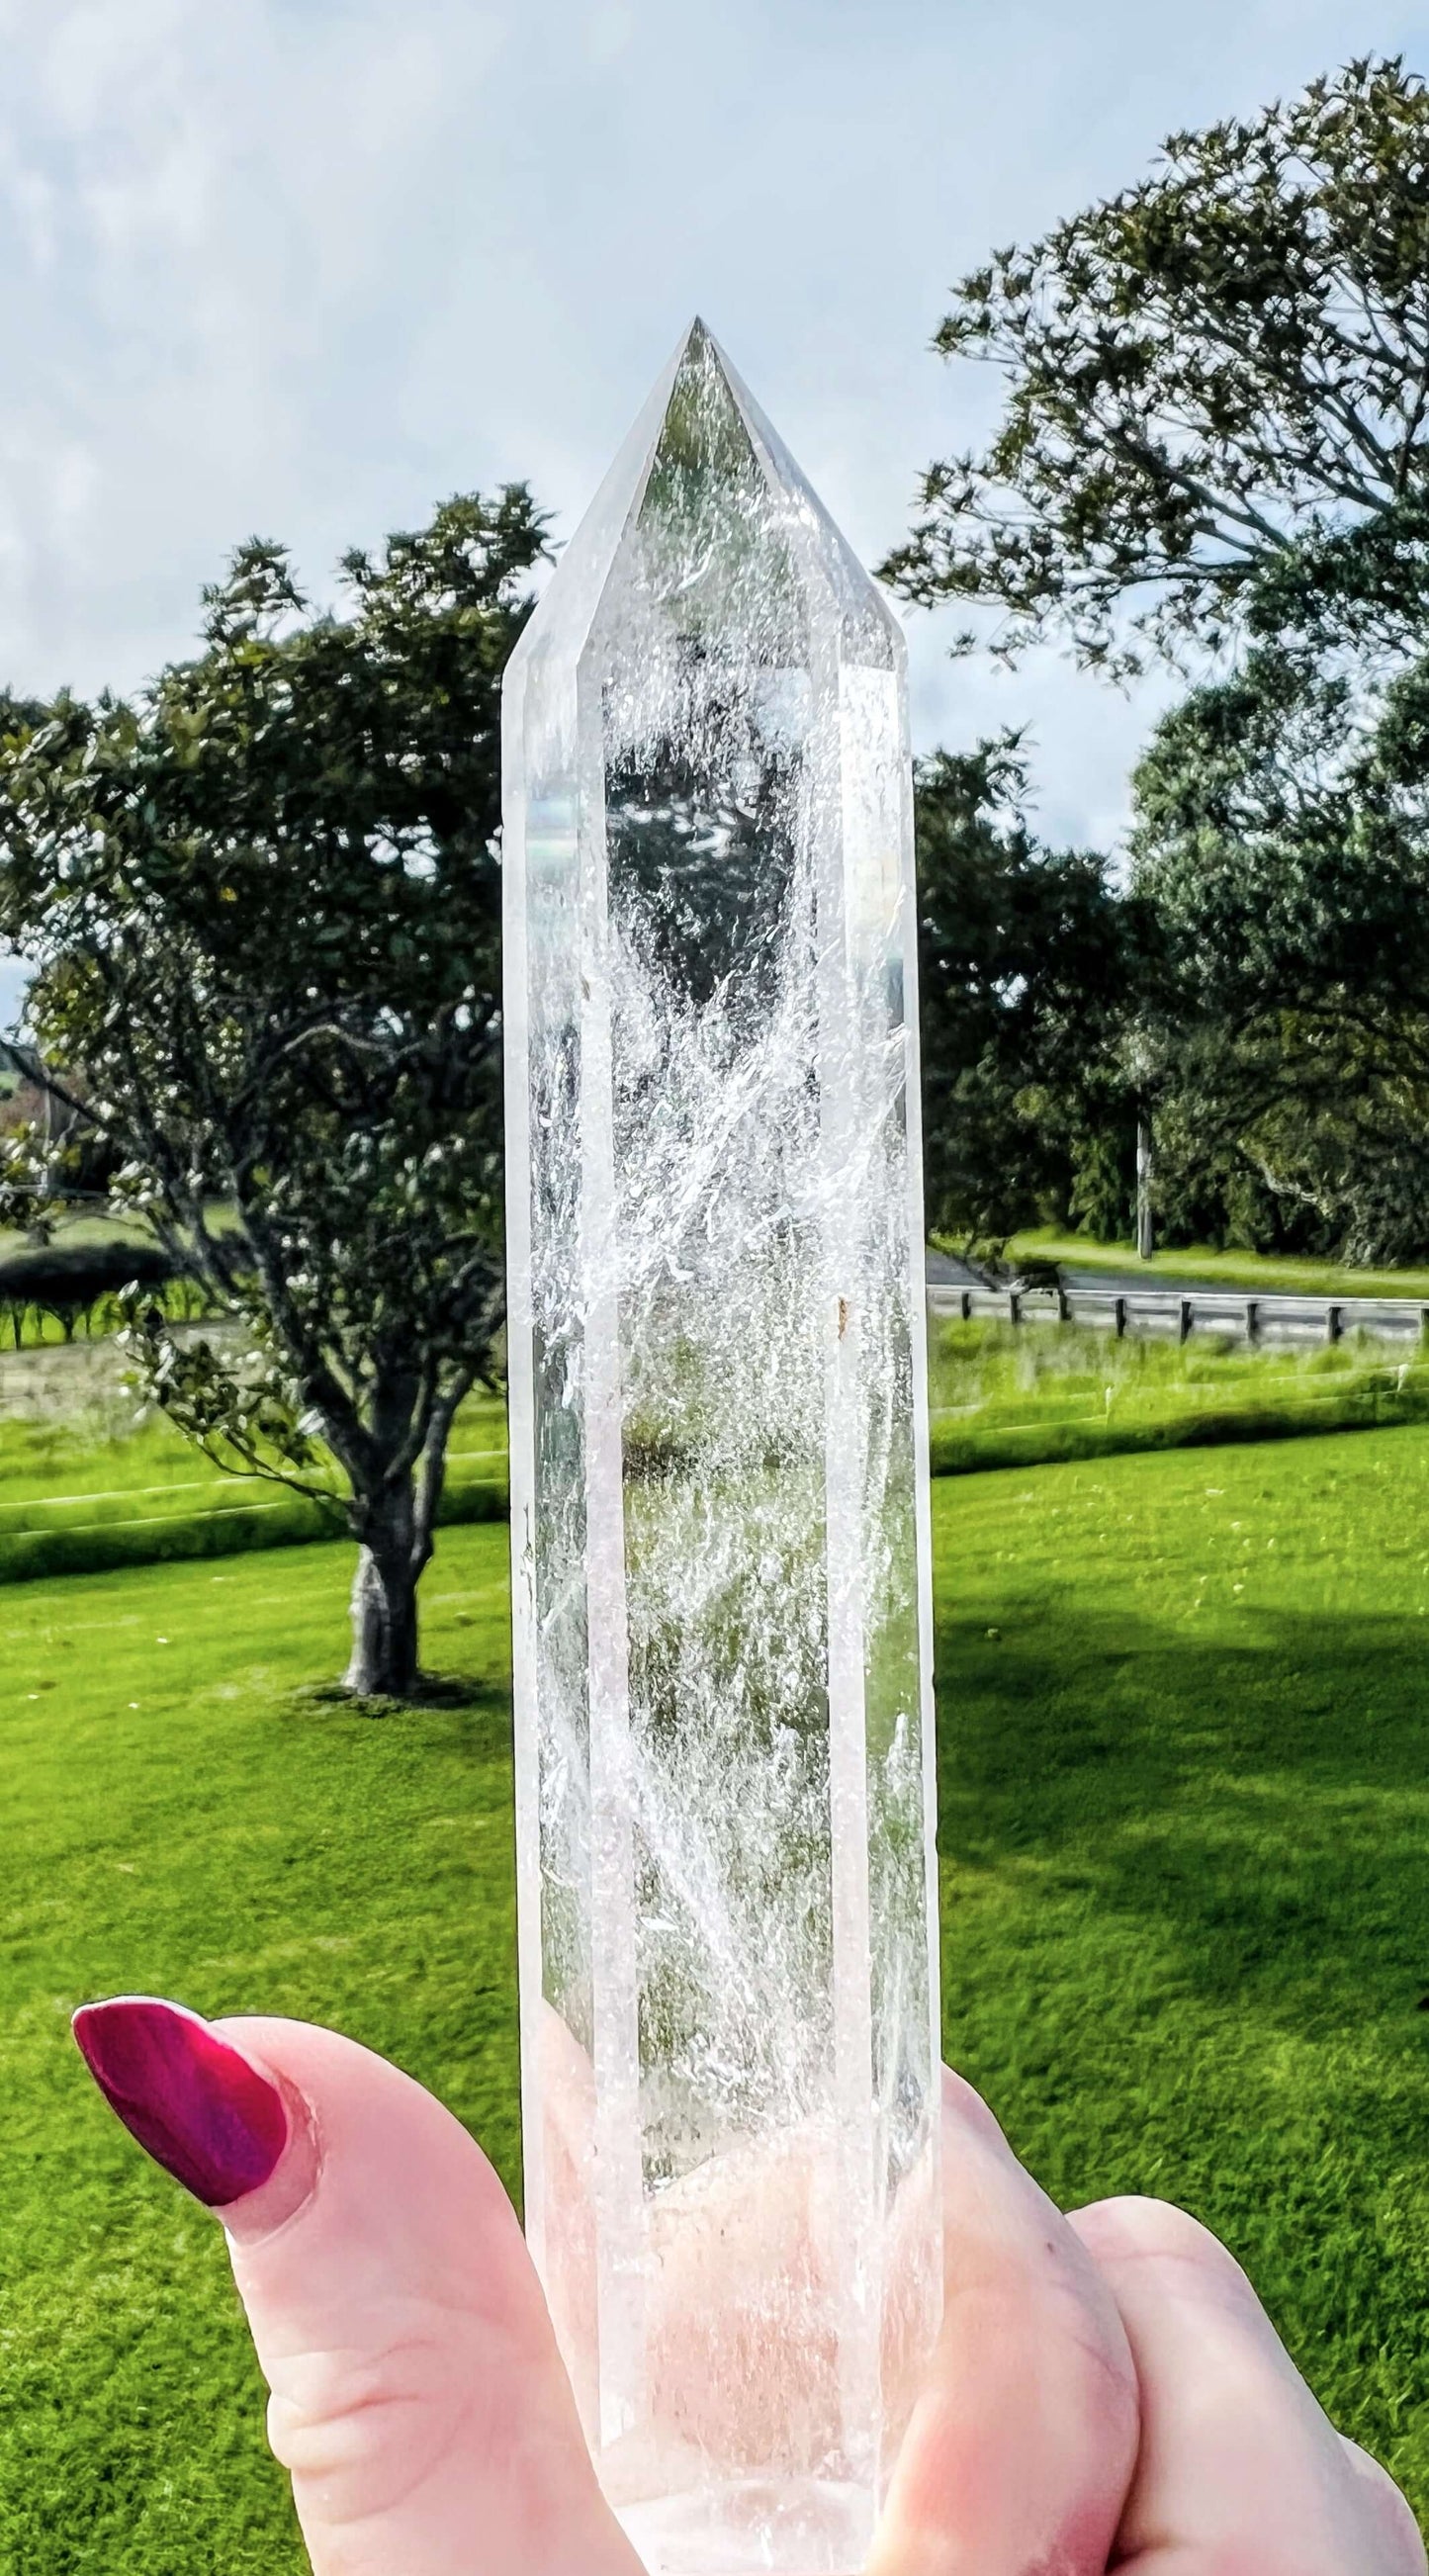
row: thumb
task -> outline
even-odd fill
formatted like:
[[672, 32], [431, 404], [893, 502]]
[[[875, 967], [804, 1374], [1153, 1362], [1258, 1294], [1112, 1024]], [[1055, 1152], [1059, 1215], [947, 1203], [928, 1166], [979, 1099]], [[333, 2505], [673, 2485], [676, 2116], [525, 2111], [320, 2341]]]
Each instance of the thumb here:
[[493, 2168], [459, 2123], [412, 2080], [359, 2045], [312, 2025], [256, 2018], [206, 2024], [180, 2008], [146, 1999], [121, 1999], [77, 2014], [76, 2035], [102, 2090], [144, 2145], [219, 2212], [270, 2397], [272, 2450], [288, 2470], [315, 2576], [446, 2576], [477, 2565], [488, 2576], [638, 2576], [638, 2563], [601, 2497], [542, 2297], [515, 2214]]

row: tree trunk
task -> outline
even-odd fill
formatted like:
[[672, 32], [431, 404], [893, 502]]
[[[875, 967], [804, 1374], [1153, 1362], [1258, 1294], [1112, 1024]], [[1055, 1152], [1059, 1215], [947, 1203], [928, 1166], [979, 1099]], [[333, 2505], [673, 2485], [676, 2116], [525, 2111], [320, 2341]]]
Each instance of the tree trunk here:
[[[433, 1530], [443, 1482], [446, 1445], [454, 1415], [473, 1378], [470, 1371], [456, 1375], [428, 1407], [423, 1445], [414, 1464], [389, 1482], [380, 1479], [355, 1491], [359, 1559], [351, 1594], [352, 1650], [345, 1686], [363, 1696], [410, 1697], [419, 1678], [417, 1586], [433, 1552]], [[382, 1384], [373, 1403], [374, 1448], [390, 1460], [409, 1454], [409, 1432], [421, 1389], [411, 1370], [397, 1370]], [[357, 1474], [347, 1462], [356, 1489], [364, 1462], [359, 1457]]]
[[1145, 1262], [1153, 1258], [1154, 1243], [1151, 1192], [1154, 1158], [1153, 1135], [1149, 1115], [1144, 1114], [1138, 1119], [1136, 1165], [1136, 1226], [1138, 1255]]
[[404, 1697], [411, 1693], [418, 1675], [418, 1626], [417, 1587], [424, 1560], [415, 1545], [414, 1500], [410, 1480], [404, 1490], [382, 1499], [368, 1516], [368, 1535], [361, 1547], [351, 1595], [352, 1650], [345, 1685], [360, 1695]]

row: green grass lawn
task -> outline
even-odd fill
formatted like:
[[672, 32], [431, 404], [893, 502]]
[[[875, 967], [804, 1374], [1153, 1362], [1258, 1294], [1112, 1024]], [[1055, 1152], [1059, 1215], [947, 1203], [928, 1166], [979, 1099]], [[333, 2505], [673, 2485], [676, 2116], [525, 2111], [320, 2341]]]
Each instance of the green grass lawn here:
[[449, 1533], [427, 1581], [429, 1655], [472, 1679], [470, 1705], [374, 1722], [339, 1708], [292, 1710], [293, 1686], [341, 1668], [350, 1555], [342, 1546], [18, 1587], [0, 1605], [0, 1811], [7, 1821], [0, 1952], [7, 2104], [0, 2248], [0, 2564], [6, 2576], [270, 2576], [305, 2566], [285, 2493], [264, 2452], [260, 2390], [234, 2307], [219, 2233], [132, 2151], [77, 2074], [65, 2020], [82, 1996], [131, 1989], [174, 1993], [206, 2012], [257, 2007], [330, 2020], [400, 2061], [469, 2119], [511, 2179], [517, 2172], [513, 1910], [509, 1810], [505, 1527]]
[[1429, 2358], [1421, 2326], [1429, 2296], [1429, 1877], [1423, 1860], [1429, 1831], [1429, 1434], [1413, 1429], [1360, 1438], [1143, 1457], [945, 1482], [936, 1488], [946, 2037], [950, 2054], [983, 2086], [1022, 2153], [1061, 2202], [1130, 2189], [1178, 2199], [1224, 2236], [1250, 2271], [1296, 2357], [1337, 2421], [1385, 2458], [1429, 2517]]
[[[1150, 1262], [1141, 1262], [1133, 1240], [1106, 1243], [1049, 1228], [1025, 1229], [1009, 1241], [1005, 1258], [1056, 1261], [1071, 1268], [1128, 1272], [1145, 1277], [1148, 1284], [1192, 1278], [1237, 1289], [1340, 1298], [1360, 1296], [1429, 1299], [1429, 1267], [1374, 1270], [1296, 1256], [1263, 1255], [1240, 1249], [1221, 1250], [1200, 1246], [1158, 1250]], [[955, 1252], [959, 1246], [948, 1240], [944, 1248]]]
[[[1234, 2245], [1335, 2417], [1382, 2454], [1429, 2511], [1429, 2181], [1429, 2012], [1425, 1651], [1429, 1651], [1429, 1432], [1142, 1457], [940, 1481], [933, 1494], [939, 1575], [946, 2023], [950, 2051], [990, 2096], [1019, 2148], [1063, 2201], [1132, 2188], [1183, 2199]], [[129, 1988], [174, 1993], [205, 2012], [262, 2007], [329, 2020], [396, 2058], [469, 2120], [514, 2183], [517, 2128], [504, 1529], [448, 1530], [426, 1584], [427, 1660], [470, 1677], [467, 1705], [378, 1721], [290, 1696], [341, 1663], [349, 1551], [331, 1547], [18, 1586], [0, 1595], [0, 1770], [5, 2190], [0, 2212], [0, 2564], [5, 2576], [296, 2576], [304, 2565], [282, 2483], [263, 2453], [261, 2396], [215, 2230], [127, 2141], [89, 2086], [65, 2030], [82, 1997]]]

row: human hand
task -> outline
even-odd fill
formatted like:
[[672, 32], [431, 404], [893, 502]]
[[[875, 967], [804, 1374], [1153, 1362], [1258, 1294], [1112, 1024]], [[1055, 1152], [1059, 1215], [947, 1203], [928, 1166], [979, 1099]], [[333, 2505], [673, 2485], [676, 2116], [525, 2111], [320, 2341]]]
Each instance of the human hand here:
[[[639, 2576], [638, 2562], [601, 2497], [520, 2225], [492, 2168], [460, 2124], [408, 2077], [350, 2041], [309, 2025], [253, 2018], [208, 2025], [170, 2005], [124, 2000], [78, 2014], [75, 2032], [102, 2089], [139, 2140], [220, 2215], [270, 2395], [269, 2438], [292, 2483], [315, 2576]], [[1294, 2369], [1240, 2267], [1196, 2221], [1158, 2201], [1109, 2200], [1063, 2218], [1011, 2155], [990, 2112], [957, 2076], [945, 2088], [947, 2309], [939, 2350], [902, 2451], [868, 2574], [875, 2576], [1424, 2576], [1426, 2556], [1407, 2506], [1381, 2467], [1335, 2432]]]

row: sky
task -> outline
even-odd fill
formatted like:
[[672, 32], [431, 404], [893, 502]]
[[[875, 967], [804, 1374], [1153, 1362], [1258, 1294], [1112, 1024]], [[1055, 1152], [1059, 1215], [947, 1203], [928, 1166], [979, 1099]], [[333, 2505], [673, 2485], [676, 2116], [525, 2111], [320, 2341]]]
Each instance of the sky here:
[[[0, 680], [27, 692], [133, 686], [192, 642], [201, 586], [253, 532], [289, 543], [311, 593], [326, 599], [340, 553], [422, 520], [447, 493], [524, 478], [568, 534], [687, 320], [702, 312], [857, 548], [872, 563], [904, 532], [920, 469], [977, 437], [996, 413], [996, 377], [929, 349], [952, 282], [986, 255], [1144, 174], [1166, 133], [1251, 110], [1362, 51], [1399, 52], [1429, 71], [1429, 9], [1376, 0], [1080, 0], [403, 0], [0, 0], [0, 341], [8, 363], [0, 425]], [[1028, 729], [1038, 829], [1049, 839], [1114, 847], [1125, 818], [1127, 770], [1167, 687], [1152, 681], [1130, 699], [1048, 651], [1011, 675], [946, 653], [955, 617], [908, 612], [916, 745], [962, 747], [1004, 725]], [[16, 978], [0, 965], [0, 1011]]]

